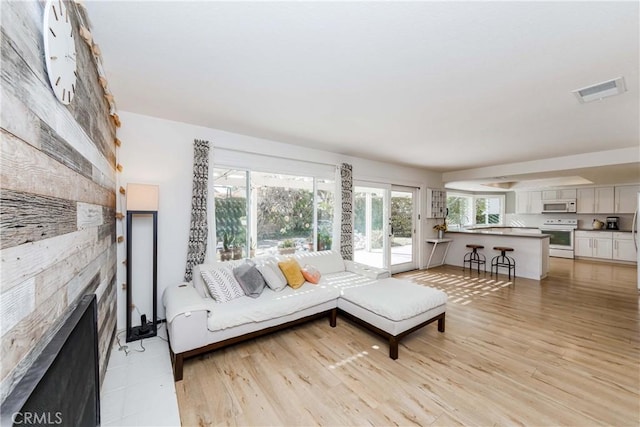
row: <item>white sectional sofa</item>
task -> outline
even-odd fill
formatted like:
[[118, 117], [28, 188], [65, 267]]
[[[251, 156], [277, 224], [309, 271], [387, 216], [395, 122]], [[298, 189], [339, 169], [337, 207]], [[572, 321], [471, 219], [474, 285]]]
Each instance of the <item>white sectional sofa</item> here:
[[322, 274], [319, 284], [304, 283], [300, 288], [294, 289], [288, 286], [277, 292], [266, 287], [256, 299], [245, 296], [223, 303], [217, 303], [209, 294], [201, 275], [202, 271], [218, 267], [221, 263], [197, 266], [194, 270], [192, 282], [179, 284], [166, 289], [163, 296], [175, 381], [181, 380], [184, 359], [288, 327], [295, 324], [326, 316], [331, 326], [335, 327], [338, 312], [389, 339], [391, 358], [398, 358], [398, 342], [402, 337], [437, 319], [439, 331], [443, 332], [447, 297], [443, 292], [401, 280], [391, 278], [388, 271], [374, 268], [343, 260], [339, 253], [332, 251], [299, 253], [292, 256], [301, 265], [311, 264]]

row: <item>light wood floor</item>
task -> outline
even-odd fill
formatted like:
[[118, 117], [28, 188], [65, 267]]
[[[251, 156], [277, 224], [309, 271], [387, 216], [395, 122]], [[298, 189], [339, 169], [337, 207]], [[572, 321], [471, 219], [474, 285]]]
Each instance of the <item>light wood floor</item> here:
[[638, 426], [640, 422], [639, 385], [640, 328], [636, 267], [552, 258], [550, 277], [541, 282], [518, 278], [513, 282], [492, 282], [489, 275], [463, 274], [460, 268], [446, 266], [424, 271], [407, 272], [397, 276], [445, 290], [449, 295], [445, 334], [438, 333], [435, 322], [401, 341], [398, 361], [390, 360], [386, 341], [339, 317], [337, 328], [331, 328], [326, 320], [320, 320], [185, 361], [184, 380], [176, 384], [182, 425], [405, 425], [440, 426], [459, 425], [499, 426], [506, 425], [550, 426]]

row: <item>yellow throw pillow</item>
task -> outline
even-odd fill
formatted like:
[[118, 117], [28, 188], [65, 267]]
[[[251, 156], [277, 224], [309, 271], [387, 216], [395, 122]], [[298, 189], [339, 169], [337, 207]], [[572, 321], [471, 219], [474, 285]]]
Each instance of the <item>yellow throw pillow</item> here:
[[297, 261], [292, 258], [287, 259], [287, 260], [279, 262], [278, 265], [285, 277], [287, 281], [288, 285], [294, 289], [300, 288], [305, 281], [303, 274], [302, 276], [301, 268]]

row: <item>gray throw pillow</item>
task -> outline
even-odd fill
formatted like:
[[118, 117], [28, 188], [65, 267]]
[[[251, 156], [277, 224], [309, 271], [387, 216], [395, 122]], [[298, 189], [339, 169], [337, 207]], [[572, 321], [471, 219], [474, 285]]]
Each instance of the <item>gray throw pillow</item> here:
[[256, 266], [262, 275], [268, 287], [274, 291], [278, 292], [283, 290], [287, 286], [287, 282], [282, 272], [275, 262], [275, 261], [268, 260], [264, 264]]
[[240, 285], [246, 295], [253, 298], [257, 298], [262, 292], [266, 284], [264, 279], [253, 262], [248, 261], [233, 269], [233, 273]]

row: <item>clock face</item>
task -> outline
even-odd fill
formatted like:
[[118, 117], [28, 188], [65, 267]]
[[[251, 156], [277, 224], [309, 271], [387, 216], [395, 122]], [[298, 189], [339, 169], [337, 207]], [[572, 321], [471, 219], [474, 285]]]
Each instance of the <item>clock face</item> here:
[[56, 97], [64, 104], [70, 104], [76, 92], [76, 50], [71, 18], [67, 9], [62, 0], [48, 0], [45, 6], [43, 28], [45, 59], [49, 81]]

